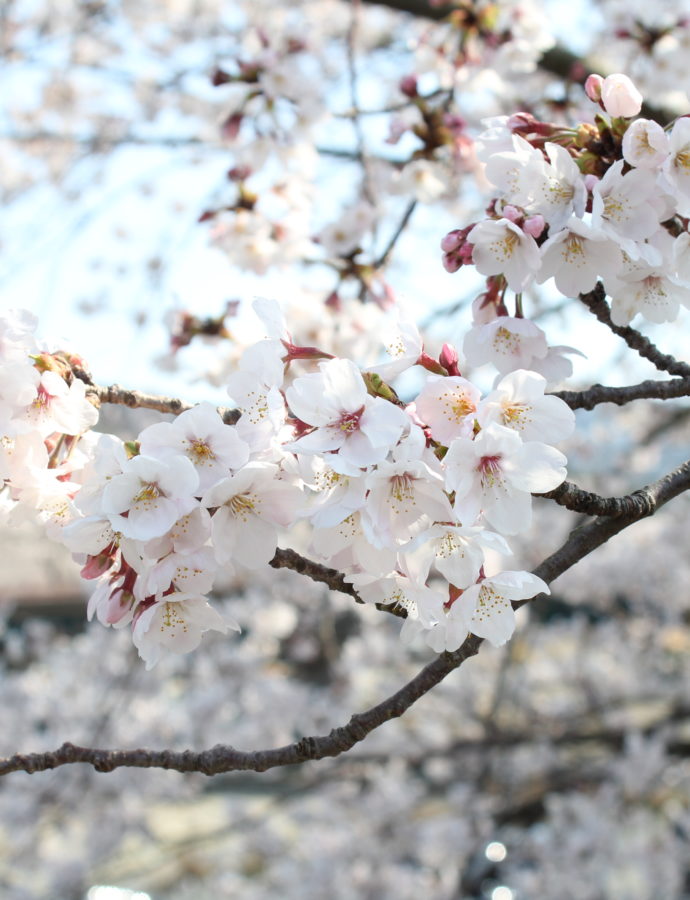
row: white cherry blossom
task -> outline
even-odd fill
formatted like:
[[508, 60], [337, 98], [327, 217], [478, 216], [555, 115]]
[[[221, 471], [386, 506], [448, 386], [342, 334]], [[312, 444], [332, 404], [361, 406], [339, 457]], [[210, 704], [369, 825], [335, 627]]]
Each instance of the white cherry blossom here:
[[684, 217], [690, 217], [690, 117], [680, 117], [675, 122], [670, 134], [670, 141], [669, 154], [662, 166], [663, 177], [669, 189], [669, 193], [676, 198], [677, 210]]
[[533, 371], [518, 370], [505, 376], [491, 393], [481, 401], [477, 414], [477, 420], [483, 428], [492, 422], [511, 428], [520, 434], [523, 440], [540, 440], [548, 444], [556, 443], [570, 436], [575, 428], [575, 417], [573, 411], [558, 397], [545, 395], [546, 379]]
[[197, 648], [205, 631], [215, 630], [225, 634], [230, 628], [239, 632], [240, 628], [237, 623], [221, 615], [209, 605], [205, 598], [193, 593], [175, 592], [164, 597], [136, 614], [132, 631], [132, 638], [141, 658], [145, 661], [147, 670], [152, 668], [166, 653], [185, 654]]
[[419, 418], [428, 425], [435, 440], [443, 444], [447, 444], [456, 437], [472, 432], [475, 415], [480, 398], [480, 392], [471, 382], [460, 376], [443, 377], [439, 376], [430, 376], [415, 401], [415, 409]]
[[381, 398], [369, 396], [360, 372], [356, 365], [349, 360], [335, 359], [320, 363], [320, 372], [299, 377], [287, 391], [286, 395], [290, 408], [299, 419], [315, 428], [312, 432], [300, 438], [290, 448], [299, 453], [338, 452], [339, 462], [353, 474], [360, 468], [367, 467], [384, 459], [390, 447], [397, 442], [410, 421], [401, 409]]
[[547, 342], [543, 331], [529, 319], [506, 316], [501, 316], [488, 323], [474, 326], [464, 337], [463, 350], [468, 365], [475, 367], [490, 362], [503, 374], [518, 369], [530, 369], [534, 360], [543, 359], [547, 353]]
[[217, 481], [243, 466], [249, 460], [249, 447], [239, 436], [235, 427], [224, 424], [215, 407], [208, 403], [202, 403], [182, 413], [172, 422], [155, 423], [142, 431], [139, 438], [142, 454], [163, 459], [176, 455], [186, 456], [194, 466], [199, 476], [199, 491], [204, 491]]
[[102, 509], [109, 517], [114, 530], [137, 540], [147, 540], [161, 536], [182, 516], [189, 512], [196, 504], [194, 494], [198, 487], [198, 473], [187, 457], [177, 456], [171, 457], [165, 461], [140, 455], [133, 458], [124, 465], [122, 474], [113, 477], [103, 490]]
[[630, 253], [630, 242], [642, 241], [654, 234], [658, 227], [657, 211], [652, 200], [653, 195], [659, 192], [653, 173], [642, 169], [634, 169], [622, 175], [624, 160], [618, 160], [607, 171], [603, 178], [594, 186], [592, 194], [592, 229], [598, 230], [615, 241]]
[[623, 261], [622, 250], [601, 231], [597, 231], [576, 217], [572, 217], [564, 229], [551, 236], [541, 247], [542, 266], [536, 280], [540, 284], [553, 277], [559, 291], [570, 297], [576, 297], [580, 294], [592, 290], [601, 275], [605, 283], [619, 271]]
[[[550, 590], [544, 581], [531, 573], [516, 571], [507, 571], [487, 578], [480, 583], [470, 587], [453, 603], [449, 615], [458, 616], [466, 625], [467, 630], [480, 637], [486, 638], [493, 646], [501, 646], [511, 637], [515, 628], [515, 615], [512, 603], [520, 600], [529, 599], [540, 593], [550, 594]], [[457, 649], [452, 646], [446, 649]]]
[[655, 170], [661, 166], [669, 155], [670, 147], [668, 136], [660, 124], [654, 121], [641, 118], [632, 122], [623, 136], [622, 148], [624, 159], [629, 165], [644, 169]]
[[419, 583], [426, 583], [432, 563], [451, 584], [464, 589], [477, 580], [484, 561], [484, 548], [489, 548], [501, 554], [511, 555], [512, 551], [503, 536], [479, 526], [466, 527], [446, 524], [436, 524], [420, 533], [408, 547], [403, 548], [402, 560], [405, 571]]
[[613, 74], [604, 78], [601, 88], [601, 100], [606, 111], [612, 116], [629, 118], [638, 115], [641, 109], [643, 98], [629, 77], [623, 74]]
[[538, 247], [533, 237], [523, 231], [506, 217], [496, 220], [485, 220], [476, 225], [466, 238], [473, 246], [472, 254], [474, 265], [481, 274], [488, 275], [503, 274], [510, 288], [518, 292], [524, 290], [539, 270], [541, 262]]
[[363, 511], [364, 527], [371, 543], [377, 546], [395, 547], [412, 539], [422, 526], [437, 521], [448, 521], [452, 519], [452, 509], [444, 490], [442, 477], [421, 461], [402, 461], [398, 462], [384, 462], [366, 476], [366, 485], [369, 491]]
[[274, 555], [277, 545], [279, 527], [288, 527], [297, 516], [302, 495], [298, 487], [280, 479], [280, 470], [276, 465], [256, 461], [249, 463], [236, 474], [217, 483], [202, 496], [202, 505], [215, 511], [212, 518], [212, 539], [216, 559], [221, 563], [234, 562], [251, 569], [266, 565]]
[[511, 429], [492, 423], [480, 432], [474, 440], [459, 438], [452, 443], [445, 457], [447, 489], [456, 493], [454, 507], [457, 516], [464, 526], [474, 525], [482, 512], [490, 525], [503, 534], [515, 534], [531, 524], [531, 492], [547, 492], [558, 486], [566, 478], [565, 457], [556, 449], [540, 442], [523, 443], [517, 433]]

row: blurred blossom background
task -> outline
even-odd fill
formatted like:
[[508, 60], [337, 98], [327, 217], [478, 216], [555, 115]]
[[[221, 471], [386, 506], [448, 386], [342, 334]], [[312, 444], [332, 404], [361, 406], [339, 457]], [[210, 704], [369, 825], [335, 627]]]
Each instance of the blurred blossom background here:
[[[27, 307], [39, 316], [41, 334], [84, 355], [97, 382], [226, 404], [225, 382], [245, 346], [262, 335], [250, 309], [254, 296], [279, 299], [295, 339], [365, 363], [378, 361], [398, 307], [424, 327], [429, 353], [462, 341], [482, 279], [468, 267], [450, 276], [441, 265], [440, 239], [482, 216], [490, 191], [473, 146], [485, 119], [523, 109], [549, 120], [578, 122], [593, 116], [581, 86], [585, 71], [627, 72], [656, 110], [688, 113], [690, 19], [685, 1], [652, 10], [640, 2], [369, 2], [330, 0], [5, 0], [0, 9], [1, 308]], [[212, 898], [437, 898], [441, 900], [639, 900], [690, 897], [690, 573], [687, 550], [688, 496], [680, 496], [657, 517], [639, 523], [558, 579], [551, 598], [518, 611], [519, 629], [509, 645], [483, 649], [398, 720], [391, 721], [341, 757], [268, 772], [214, 776], [122, 769], [106, 775], [83, 768], [6, 776], [0, 796], [0, 895], [11, 900], [208, 900]], [[240, 636], [207, 635], [200, 650], [145, 671], [126, 633], [85, 622], [85, 588], [68, 553], [30, 524], [0, 533], [0, 741], [3, 755], [53, 749], [65, 741], [92, 747], [202, 749], [224, 742], [245, 750], [274, 747], [336, 727], [405, 684], [432, 656], [428, 648], [400, 644], [398, 622], [288, 571], [257, 573], [215, 584], [215, 601], [243, 624]], [[627, 494], [684, 461], [689, 407], [679, 400], [578, 413], [578, 431], [567, 447], [570, 481], [606, 496]], [[659, 377], [601, 325], [546, 285], [524, 301], [551, 343], [579, 349], [567, 389]], [[533, 568], [581, 523], [576, 515], [542, 501], [531, 529], [514, 540], [515, 568]], [[108, 406], [97, 429], [129, 438], [162, 415]], [[673, 327], [640, 326], [662, 349], [687, 359], [687, 310]], [[471, 376], [489, 386], [495, 374], [486, 367]]]

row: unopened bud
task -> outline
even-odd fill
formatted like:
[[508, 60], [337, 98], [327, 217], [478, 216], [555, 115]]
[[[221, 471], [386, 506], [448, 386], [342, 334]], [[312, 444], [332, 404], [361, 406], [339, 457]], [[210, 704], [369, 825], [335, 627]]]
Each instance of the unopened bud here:
[[584, 85], [585, 92], [588, 98], [592, 101], [598, 103], [601, 101], [602, 91], [604, 80], [599, 74], [590, 74], [587, 78]]
[[524, 222], [522, 227], [524, 232], [530, 235], [536, 239], [536, 238], [540, 237], [544, 230], [545, 226], [545, 220], [543, 216], [539, 214], [535, 214], [535, 215], [527, 217]]
[[458, 368], [458, 363], [459, 359], [457, 351], [453, 346], [447, 343], [444, 343], [439, 356], [439, 364], [446, 369], [451, 376], [458, 376], [461, 374]]
[[406, 96], [410, 98], [416, 98], [418, 95], [418, 85], [417, 76], [413, 74], [405, 76], [400, 80], [399, 87], [400, 91]]

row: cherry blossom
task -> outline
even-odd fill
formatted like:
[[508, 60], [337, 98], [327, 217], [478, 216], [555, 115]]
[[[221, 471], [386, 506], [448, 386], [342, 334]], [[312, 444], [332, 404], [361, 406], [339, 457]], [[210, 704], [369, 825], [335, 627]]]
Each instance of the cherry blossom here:
[[479, 272], [485, 275], [503, 274], [510, 287], [516, 291], [521, 291], [526, 287], [540, 268], [539, 249], [533, 237], [523, 231], [508, 219], [502, 218], [497, 220], [486, 220], [476, 225], [468, 235], [468, 239], [473, 245], [473, 262]]
[[572, 217], [564, 228], [548, 239], [540, 248], [542, 263], [537, 279], [540, 284], [553, 277], [557, 287], [566, 296], [575, 297], [579, 294], [592, 290], [600, 275], [605, 282], [616, 274], [622, 266], [623, 258], [621, 249], [601, 231], [596, 230], [579, 219]]
[[294, 414], [302, 421], [316, 428], [293, 443], [291, 448], [300, 453], [338, 452], [338, 462], [349, 470], [348, 474], [356, 474], [357, 470], [383, 460], [391, 446], [397, 442], [409, 421], [403, 411], [379, 397], [370, 398], [359, 370], [352, 361], [337, 359], [320, 363], [320, 372], [299, 377], [286, 392], [287, 401]]
[[655, 121], [644, 119], [637, 119], [630, 124], [623, 137], [622, 149], [625, 160], [629, 165], [648, 170], [656, 170], [663, 164], [670, 151], [669, 139], [663, 128]]
[[147, 540], [161, 536], [183, 515], [191, 511], [195, 504], [193, 495], [198, 489], [199, 478], [196, 470], [187, 457], [173, 456], [164, 461], [147, 456], [136, 456], [123, 465], [123, 473], [112, 478], [103, 491], [102, 509], [109, 517], [113, 528], [126, 536], [139, 540]]
[[471, 432], [480, 396], [479, 390], [466, 379], [458, 376], [446, 377], [438, 377], [430, 376], [415, 401], [415, 409], [417, 414], [429, 427], [434, 438], [443, 444], [447, 444], [456, 437]]
[[623, 74], [613, 74], [604, 78], [601, 88], [601, 101], [606, 111], [612, 116], [630, 118], [639, 114], [642, 104], [642, 96], [629, 77]]
[[161, 422], [148, 427], [140, 434], [141, 454], [163, 459], [176, 455], [183, 455], [191, 461], [199, 476], [199, 491], [204, 491], [231, 471], [239, 469], [249, 460], [249, 446], [239, 437], [234, 426], [225, 425], [214, 407], [209, 403], [203, 403], [177, 416], [174, 422]]
[[[531, 598], [540, 593], [550, 594], [550, 590], [543, 580], [527, 572], [507, 571], [485, 579], [479, 583], [468, 588], [453, 604], [449, 613], [450, 618], [456, 616], [467, 624], [467, 630], [486, 639], [495, 646], [501, 646], [511, 637], [515, 628], [515, 615], [512, 602]], [[451, 646], [449, 650], [456, 649]]]
[[278, 537], [278, 528], [290, 525], [296, 517], [302, 495], [298, 487], [279, 479], [280, 471], [276, 465], [253, 460], [234, 475], [218, 482], [204, 494], [201, 501], [203, 506], [214, 510], [212, 521], [212, 541], [217, 560], [221, 563], [234, 562], [250, 569], [266, 565], [275, 553]]
[[210, 606], [204, 597], [193, 593], [175, 592], [137, 612], [133, 625], [132, 638], [141, 658], [145, 661], [147, 669], [151, 669], [167, 652], [187, 653], [197, 648], [203, 633], [211, 629], [225, 634], [229, 629], [240, 631], [239, 625], [232, 620], [222, 616]]
[[515, 534], [531, 522], [531, 492], [546, 492], [558, 486], [565, 478], [565, 457], [554, 448], [540, 442], [523, 443], [516, 432], [501, 425], [493, 423], [482, 429], [475, 439], [459, 438], [453, 441], [444, 459], [447, 488], [455, 492], [455, 512], [464, 526], [474, 525], [481, 512], [492, 527], [505, 534]]
[[569, 437], [575, 428], [575, 417], [571, 409], [559, 398], [545, 395], [546, 379], [534, 372], [518, 370], [507, 375], [497, 384], [496, 389], [481, 401], [477, 414], [477, 420], [484, 429], [491, 421], [518, 431], [523, 440], [540, 440], [546, 443], [556, 443]]
[[528, 319], [500, 316], [485, 324], [477, 325], [468, 331], [464, 339], [463, 349], [468, 365], [477, 366], [490, 362], [503, 374], [518, 369], [530, 368], [532, 361], [545, 358], [547, 351], [547, 345], [544, 333], [537, 325]]

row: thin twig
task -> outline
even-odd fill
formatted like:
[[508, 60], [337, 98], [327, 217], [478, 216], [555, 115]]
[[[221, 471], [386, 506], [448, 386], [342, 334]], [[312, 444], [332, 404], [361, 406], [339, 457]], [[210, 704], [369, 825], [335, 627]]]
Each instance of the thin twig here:
[[380, 268], [386, 263], [398, 240], [406, 228], [417, 205], [417, 200], [412, 200], [408, 205], [399, 224], [383, 252], [374, 263], [374, 269]]

